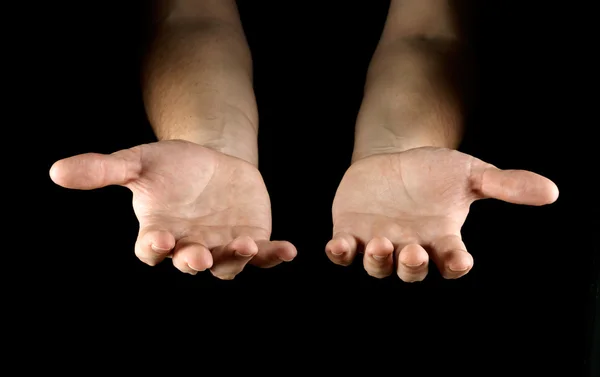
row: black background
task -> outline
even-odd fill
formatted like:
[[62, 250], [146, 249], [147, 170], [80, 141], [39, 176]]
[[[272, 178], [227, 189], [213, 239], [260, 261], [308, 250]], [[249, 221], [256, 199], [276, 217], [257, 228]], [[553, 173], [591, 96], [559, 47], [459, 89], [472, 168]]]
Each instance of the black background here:
[[[556, 204], [535, 208], [484, 200], [475, 204], [462, 231], [476, 265], [467, 277], [445, 282], [433, 268], [425, 283], [405, 284], [395, 277], [379, 280], [367, 276], [359, 262], [348, 269], [329, 263], [323, 249], [331, 234], [331, 204], [337, 185], [350, 161], [354, 126], [368, 64], [382, 29], [388, 2], [371, 0], [351, 2], [241, 1], [240, 12], [254, 59], [255, 85], [260, 117], [260, 168], [271, 196], [273, 211], [273, 238], [290, 240], [299, 251], [296, 261], [267, 270], [248, 268], [233, 281], [219, 281], [209, 274], [183, 275], [167, 262], [152, 268], [139, 262], [132, 251], [138, 229], [128, 190], [115, 186], [94, 191], [70, 191], [54, 185], [45, 175], [44, 187], [49, 243], [41, 252], [49, 260], [34, 304], [44, 341], [67, 340], [70, 352], [87, 354], [131, 340], [133, 330], [153, 339], [145, 363], [157, 352], [172, 358], [183, 343], [159, 343], [158, 337], [177, 335], [198, 347], [226, 350], [225, 357], [242, 348], [264, 355], [252, 364], [279, 362], [290, 369], [324, 358], [340, 366], [372, 363], [370, 373], [417, 366], [423, 374], [437, 366], [452, 374], [501, 369], [531, 375], [552, 372], [565, 376], [598, 374], [598, 334], [593, 349], [598, 288], [598, 240], [588, 241], [586, 226], [595, 224], [596, 199], [589, 199], [584, 207], [574, 205], [575, 196], [592, 198], [592, 148], [582, 146], [593, 130], [589, 115], [591, 100], [583, 94], [592, 79], [587, 55], [592, 48], [582, 38], [591, 34], [582, 18], [589, 10], [559, 4], [536, 6], [529, 2], [480, 2], [476, 9], [474, 48], [477, 62], [477, 104], [467, 122], [468, 130], [461, 150], [503, 168], [529, 169], [551, 178], [562, 192]], [[43, 62], [39, 115], [49, 136], [43, 141], [45, 170], [57, 159], [88, 151], [107, 153], [155, 140], [144, 114], [139, 87], [139, 58], [145, 28], [146, 2], [55, 4], [42, 16], [36, 62]], [[60, 357], [52, 360], [57, 366], [69, 360]], [[294, 345], [305, 352], [291, 352]], [[582, 220], [580, 212], [593, 220]]]

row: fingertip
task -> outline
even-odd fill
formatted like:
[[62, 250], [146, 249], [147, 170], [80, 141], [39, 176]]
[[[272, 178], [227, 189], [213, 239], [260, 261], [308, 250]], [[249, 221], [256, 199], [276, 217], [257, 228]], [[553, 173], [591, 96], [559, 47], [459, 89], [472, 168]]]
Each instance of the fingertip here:
[[392, 274], [394, 267], [393, 255], [394, 251], [394, 246], [390, 240], [385, 237], [375, 237], [368, 242], [365, 248], [365, 256], [363, 260], [363, 264], [366, 272], [371, 276], [379, 279], [387, 277]]
[[203, 271], [212, 267], [213, 263], [213, 258], [210, 251], [202, 244], [197, 242], [184, 241], [180, 240], [175, 247], [173, 254], [173, 263], [180, 269], [181, 266], [187, 266], [196, 271]]
[[291, 262], [297, 255], [297, 251], [294, 245], [286, 241], [272, 241], [264, 239], [262, 240], [256, 240], [259, 250], [258, 254], [249, 261], [250, 264], [261, 268], [270, 268], [278, 265], [284, 262]]
[[231, 242], [231, 246], [238, 246], [243, 245], [249, 247], [256, 246], [256, 245], [255, 241], [249, 236], [245, 235], [244, 236], [240, 236], [236, 238]]
[[172, 262], [174, 267], [178, 269], [179, 271], [192, 275], [196, 275], [199, 271], [195, 269], [189, 264], [184, 260], [176, 259], [178, 258], [173, 258]]
[[333, 237], [327, 244], [325, 248], [326, 254], [329, 260], [335, 264], [343, 266], [347, 266], [351, 265], [355, 258], [358, 246], [358, 240], [351, 234], [344, 232], [335, 232]]
[[546, 204], [551, 204], [558, 200], [559, 195], [559, 191], [558, 187], [554, 182], [550, 181], [550, 186], [548, 194], [548, 203]]
[[154, 258], [147, 258], [138, 255], [138, 260], [147, 265], [151, 267], [154, 267], [158, 265], [161, 261], [161, 260]]
[[384, 254], [378, 254], [372, 253], [374, 254], [367, 254], [370, 256], [376, 261], [379, 262], [384, 262], [388, 260], [391, 257], [392, 253]]
[[397, 274], [400, 279], [401, 280], [406, 283], [416, 283], [424, 281], [428, 274], [428, 270], [424, 270], [422, 273], [418, 273], [418, 274], [414, 273], [410, 274], [402, 273], [398, 272]]
[[61, 160], [60, 160], [53, 163], [49, 170], [49, 174], [50, 178], [55, 184], [60, 185], [62, 186], [61, 181], [62, 181], [60, 164], [61, 166]]
[[447, 266], [450, 271], [457, 272], [464, 272], [472, 268], [473, 264], [473, 258], [469, 253], [460, 251], [454, 254], [451, 259]]
[[326, 252], [327, 252], [337, 257], [341, 257], [346, 253], [350, 253], [350, 245], [343, 237], [338, 239], [333, 239], [328, 242], [325, 248]]
[[153, 251], [159, 254], [166, 254], [170, 253], [175, 246], [175, 239], [173, 235], [169, 232], [164, 230], [158, 230], [149, 232], [145, 235], [144, 240], [147, 241]]
[[244, 248], [238, 248], [240, 249], [235, 249], [235, 255], [240, 258], [251, 258], [255, 256], [258, 252], [258, 250], [254, 251], [255, 250], [242, 249]]
[[210, 269], [212, 268], [214, 264], [214, 260], [210, 252], [203, 254], [201, 260], [204, 267], [204, 269]]
[[163, 254], [169, 254], [171, 249], [164, 249], [159, 247], [154, 244], [151, 244], [151, 250], [160, 255]]
[[285, 262], [289, 262], [293, 260], [297, 255], [297, 251], [294, 245], [287, 241], [279, 241], [281, 242], [278, 249], [277, 254], [278, 258]]
[[461, 277], [465, 275], [472, 269], [473, 265], [473, 259], [471, 255], [467, 252], [463, 251], [458, 251], [456, 252], [452, 252], [446, 266], [446, 272], [442, 275], [447, 279], [456, 279]]
[[376, 237], [367, 243], [365, 250], [365, 253], [371, 255], [375, 258], [379, 260], [385, 259], [394, 252], [394, 246], [388, 238], [384, 237]]
[[135, 248], [135, 253], [137, 257], [145, 263], [151, 266], [154, 266], [161, 262], [165, 257], [169, 255], [176, 242], [173, 237], [169, 232], [163, 231], [149, 230], [142, 228], [136, 241]]
[[428, 254], [423, 247], [417, 244], [409, 244], [400, 250], [398, 257], [398, 262], [404, 266], [412, 269], [420, 267], [428, 262], [429, 258]]
[[185, 261], [189, 267], [193, 270], [197, 272], [201, 272], [212, 268], [213, 264], [213, 259], [211, 255], [203, 253], [203, 254], [199, 255], [192, 259], [186, 259]]
[[543, 176], [537, 174], [538, 180], [536, 194], [532, 195], [531, 203], [525, 203], [540, 206], [551, 204], [557, 200], [559, 196], [559, 190], [556, 184], [551, 180]]
[[249, 258], [255, 256], [258, 252], [258, 247], [255, 241], [251, 237], [247, 236], [241, 236], [232, 241], [229, 247], [234, 250], [237, 256], [245, 258]]
[[349, 266], [353, 261], [355, 254], [355, 248], [353, 249], [351, 244], [344, 238], [334, 238], [328, 242], [325, 248], [326, 254], [329, 260], [338, 265], [345, 266]]
[[401, 280], [407, 283], [411, 283], [423, 281], [427, 277], [428, 273], [428, 262], [423, 262], [419, 265], [409, 266], [405, 264], [398, 263], [397, 269], [396, 273]]
[[423, 247], [418, 244], [409, 244], [400, 249], [398, 256], [397, 274], [402, 281], [409, 283], [419, 282], [424, 280], [428, 274], [429, 256]]

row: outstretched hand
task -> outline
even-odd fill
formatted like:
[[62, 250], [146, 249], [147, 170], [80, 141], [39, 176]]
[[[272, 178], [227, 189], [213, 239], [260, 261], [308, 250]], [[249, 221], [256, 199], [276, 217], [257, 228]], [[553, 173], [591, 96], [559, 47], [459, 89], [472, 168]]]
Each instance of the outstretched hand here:
[[208, 269], [218, 278], [231, 279], [241, 272], [247, 263], [261, 267], [272, 267], [284, 261], [291, 261], [296, 255], [296, 249], [291, 243], [284, 241], [270, 241], [271, 227], [271, 215], [270, 200], [262, 178], [255, 166], [243, 160], [223, 154], [190, 142], [174, 140], [142, 145], [108, 155], [89, 153], [75, 156], [58, 161], [51, 167], [50, 176], [55, 183], [66, 188], [87, 190], [116, 185], [127, 187], [133, 192], [133, 208], [140, 225], [139, 233], [135, 246], [135, 253], [140, 260], [150, 265], [156, 265], [167, 257], [172, 257], [173, 265], [183, 272], [193, 274]]
[[466, 274], [473, 267], [473, 260], [462, 241], [460, 232], [473, 202], [480, 199], [493, 198], [512, 203], [538, 206], [553, 203], [558, 197], [558, 189], [552, 181], [535, 173], [522, 170], [502, 170], [469, 155], [453, 150], [441, 148], [423, 147], [399, 153], [374, 155], [357, 161], [347, 170], [337, 190], [332, 210], [334, 228], [332, 240], [326, 246], [326, 254], [335, 264], [350, 265], [358, 252], [364, 252], [363, 262], [365, 270], [373, 277], [383, 278], [395, 272], [403, 280], [409, 282], [423, 280], [427, 274], [430, 258], [445, 278], [457, 278]]

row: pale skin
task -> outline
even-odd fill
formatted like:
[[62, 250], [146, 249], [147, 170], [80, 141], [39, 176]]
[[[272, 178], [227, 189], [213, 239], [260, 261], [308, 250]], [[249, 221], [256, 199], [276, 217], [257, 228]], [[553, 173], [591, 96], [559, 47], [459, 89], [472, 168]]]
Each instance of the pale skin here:
[[142, 78], [142, 86], [146, 111], [152, 127], [159, 141], [106, 155], [86, 154], [59, 160], [52, 167], [50, 173], [52, 180], [63, 187], [75, 189], [94, 189], [110, 185], [121, 185], [133, 191], [133, 207], [141, 228], [135, 246], [135, 253], [142, 262], [153, 266], [170, 257], [174, 266], [182, 272], [192, 274], [207, 270], [219, 279], [232, 280], [248, 263], [265, 269], [294, 259], [297, 252], [291, 242], [271, 240], [271, 212], [269, 195], [257, 167], [258, 160], [257, 141], [258, 117], [252, 85], [252, 63], [235, 2], [227, 0], [178, 0], [157, 2], [155, 38], [149, 47]]
[[[232, 279], [249, 264], [267, 268], [295, 258], [297, 251], [290, 242], [271, 240], [271, 213], [269, 195], [257, 167], [258, 114], [252, 87], [252, 62], [234, 0], [174, 0], [161, 2], [156, 17], [157, 33], [148, 51], [142, 83], [145, 106], [151, 125], [159, 141], [106, 155], [91, 153], [70, 157], [56, 162], [49, 171], [53, 181], [66, 188], [90, 190], [111, 185], [121, 185], [133, 191], [133, 207], [141, 227], [134, 252], [142, 262], [155, 266], [168, 257], [181, 272], [193, 274], [207, 270], [220, 279]], [[458, 76], [447, 67], [460, 66], [464, 41], [456, 17], [460, 9], [445, 0], [392, 0], [383, 34], [369, 68], [363, 101], [357, 121], [352, 163], [341, 181], [333, 203], [333, 237], [324, 249], [332, 262], [347, 266], [362, 252], [364, 269], [377, 279], [394, 275], [407, 282], [424, 280], [431, 260], [446, 279], [464, 276], [474, 264], [461, 239], [460, 231], [473, 201], [490, 197], [516, 204], [543, 205], [556, 201], [559, 192], [553, 181], [532, 172], [502, 169], [455, 150], [462, 136], [462, 93], [447, 75]]]
[[443, 277], [450, 279], [461, 277], [469, 272], [474, 262], [462, 240], [460, 231], [474, 200], [493, 198], [517, 204], [542, 205], [553, 203], [558, 198], [558, 189], [552, 181], [535, 173], [521, 170], [501, 170], [472, 156], [456, 151], [462, 136], [463, 100], [468, 93], [461, 81], [468, 79], [468, 34], [464, 32], [464, 12], [468, 5], [466, 1], [417, 0], [392, 0], [384, 30], [369, 68], [363, 101], [357, 120], [352, 164], [340, 183], [333, 204], [333, 236], [326, 248], [327, 255], [335, 264], [348, 265], [362, 251], [364, 268], [371, 276], [382, 278], [393, 274], [407, 282], [421, 281], [427, 276], [430, 261], [435, 264]]

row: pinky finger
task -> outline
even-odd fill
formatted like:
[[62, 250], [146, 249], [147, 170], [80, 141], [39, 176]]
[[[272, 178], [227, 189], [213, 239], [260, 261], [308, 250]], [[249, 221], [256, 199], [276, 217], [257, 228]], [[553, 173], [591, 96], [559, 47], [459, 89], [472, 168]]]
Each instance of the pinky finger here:
[[273, 267], [283, 262], [288, 262], [293, 260], [297, 256], [297, 251], [294, 245], [286, 241], [273, 241], [263, 240], [255, 242], [258, 247], [258, 253], [250, 260], [249, 264], [263, 268], [268, 268]]
[[437, 240], [431, 245], [431, 256], [443, 277], [447, 279], [455, 279], [466, 275], [471, 269], [473, 265], [473, 257], [467, 252], [466, 248], [459, 235], [448, 235]]

